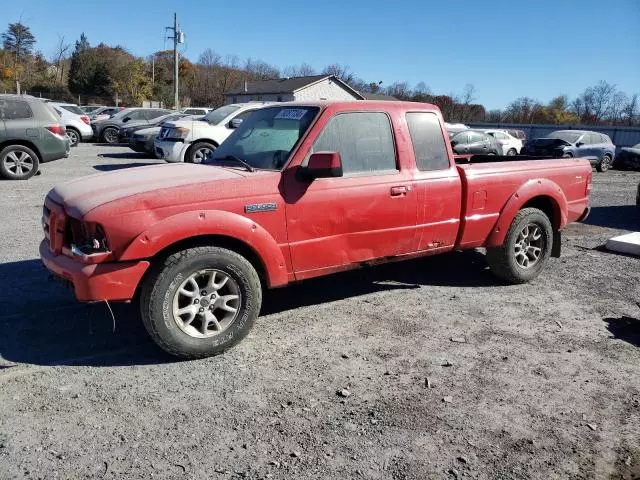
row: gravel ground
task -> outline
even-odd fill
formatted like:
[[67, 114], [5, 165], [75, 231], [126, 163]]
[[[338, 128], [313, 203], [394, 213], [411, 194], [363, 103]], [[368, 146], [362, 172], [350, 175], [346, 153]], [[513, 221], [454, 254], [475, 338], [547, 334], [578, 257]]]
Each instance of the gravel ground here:
[[247, 340], [220, 357], [180, 363], [162, 353], [148, 339], [132, 305], [116, 305], [114, 321], [103, 304], [79, 305], [63, 287], [49, 281], [36, 256], [41, 237], [40, 216], [44, 194], [55, 184], [71, 177], [152, 162], [118, 147], [80, 145], [68, 159], [43, 165], [42, 175], [25, 182], [0, 182], [0, 294], [0, 478], [250, 478], [491, 479], [640, 478], [640, 308], [640, 259], [607, 253], [598, 248], [614, 233], [640, 229], [640, 210], [632, 205], [640, 173], [594, 173], [593, 212], [586, 224], [571, 225], [564, 234], [563, 258], [552, 260], [543, 275], [529, 286], [503, 286], [490, 275], [482, 254], [472, 251], [395, 264], [313, 280], [267, 294], [262, 315]]

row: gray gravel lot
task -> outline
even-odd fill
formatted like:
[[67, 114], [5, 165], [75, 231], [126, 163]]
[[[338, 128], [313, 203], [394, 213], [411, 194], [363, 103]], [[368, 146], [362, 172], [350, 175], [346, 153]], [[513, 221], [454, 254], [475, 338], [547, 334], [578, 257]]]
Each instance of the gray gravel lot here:
[[247, 340], [220, 357], [179, 363], [161, 352], [148, 339], [132, 305], [115, 305], [115, 324], [104, 304], [80, 305], [60, 284], [50, 282], [37, 257], [42, 200], [51, 186], [70, 178], [153, 162], [120, 147], [80, 145], [70, 158], [43, 165], [41, 175], [26, 182], [0, 181], [0, 461], [0, 478], [150, 478], [442, 479], [451, 478], [510, 479], [640, 479], [640, 273], [640, 259], [607, 253], [598, 248], [614, 233], [640, 229], [640, 209], [632, 205], [640, 173], [620, 172], [594, 173], [593, 212], [586, 224], [572, 225], [565, 231], [562, 259], [553, 259], [543, 275], [530, 285], [504, 286], [491, 277], [481, 252], [458, 253], [331, 276], [268, 293], [261, 317]]

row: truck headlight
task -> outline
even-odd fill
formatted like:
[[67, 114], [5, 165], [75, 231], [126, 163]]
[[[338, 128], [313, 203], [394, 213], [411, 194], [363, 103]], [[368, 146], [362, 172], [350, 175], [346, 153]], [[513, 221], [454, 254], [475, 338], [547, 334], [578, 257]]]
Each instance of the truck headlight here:
[[187, 138], [190, 132], [190, 129], [183, 127], [176, 127], [170, 129], [165, 138], [168, 139], [179, 140], [183, 140]]
[[106, 235], [103, 228], [98, 223], [85, 222], [74, 219], [70, 223], [70, 235], [69, 242], [71, 249], [75, 254], [80, 253], [84, 255], [92, 255], [92, 254], [109, 252], [109, 247]]

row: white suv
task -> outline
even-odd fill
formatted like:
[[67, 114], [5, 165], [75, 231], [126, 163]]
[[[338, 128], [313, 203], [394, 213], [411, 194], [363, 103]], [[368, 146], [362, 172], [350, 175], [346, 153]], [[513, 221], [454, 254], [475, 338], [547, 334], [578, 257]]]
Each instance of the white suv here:
[[250, 102], [248, 103], [226, 105], [210, 112], [202, 120], [195, 120], [187, 119], [168, 123], [164, 125], [154, 143], [156, 156], [169, 162], [176, 162], [199, 163], [209, 158], [211, 154], [240, 124], [243, 120], [256, 110], [272, 102]]
[[485, 129], [484, 132], [491, 136], [495, 138], [497, 142], [501, 145], [502, 149], [502, 154], [505, 155], [511, 156], [519, 154], [522, 149], [523, 145], [523, 141], [511, 135], [505, 130]]
[[73, 147], [77, 146], [81, 141], [88, 141], [92, 139], [93, 135], [93, 131], [90, 125], [89, 117], [75, 104], [66, 103], [48, 102], [61, 117], [61, 122], [65, 127], [66, 133], [70, 140], [70, 145]]

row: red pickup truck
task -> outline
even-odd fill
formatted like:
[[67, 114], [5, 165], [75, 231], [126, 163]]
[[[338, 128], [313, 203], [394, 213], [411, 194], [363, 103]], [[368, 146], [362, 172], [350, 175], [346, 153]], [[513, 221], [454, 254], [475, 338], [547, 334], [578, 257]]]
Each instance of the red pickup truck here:
[[284, 103], [254, 111], [202, 164], [157, 165], [106, 173], [70, 181], [51, 190], [45, 200], [43, 220], [45, 238], [40, 247], [40, 255], [49, 271], [73, 284], [78, 301], [129, 301], [139, 296], [143, 321], [152, 338], [169, 353], [189, 359], [217, 354], [240, 341], [248, 333], [260, 311], [263, 289], [357, 267], [476, 247], [486, 247], [488, 265], [497, 276], [511, 283], [529, 282], [539, 274], [549, 258], [560, 254], [560, 231], [570, 222], [581, 220], [588, 214], [592, 166], [584, 159], [521, 159], [517, 157], [474, 157], [457, 166], [439, 108], [425, 103], [357, 101], [334, 103]]

